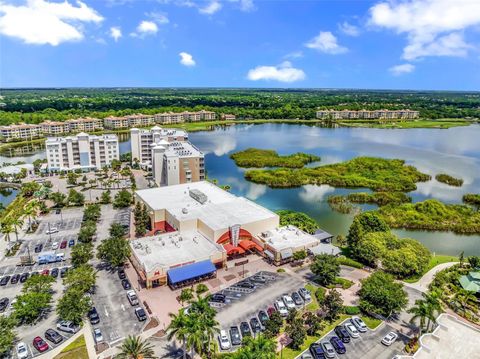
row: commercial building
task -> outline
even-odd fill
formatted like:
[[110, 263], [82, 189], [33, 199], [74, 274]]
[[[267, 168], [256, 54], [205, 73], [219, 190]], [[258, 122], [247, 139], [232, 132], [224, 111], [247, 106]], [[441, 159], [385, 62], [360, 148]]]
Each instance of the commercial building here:
[[68, 133], [70, 129], [69, 125], [65, 122], [53, 121], [46, 121], [41, 123], [41, 130], [44, 135], [58, 135]]
[[118, 139], [116, 135], [109, 134], [98, 136], [85, 133], [80, 133], [75, 136], [47, 138], [45, 142], [46, 154], [49, 171], [65, 171], [78, 169], [85, 170], [100, 169], [111, 164], [112, 160], [119, 159], [119, 150]]
[[40, 137], [42, 134], [42, 130], [40, 125], [28, 124], [15, 124], [17, 125], [0, 126], [0, 138], [5, 141], [9, 141], [15, 139], [19, 139], [28, 140]]
[[91, 132], [98, 131], [103, 129], [103, 121], [100, 119], [87, 117], [83, 118], [72, 119], [65, 121], [65, 124], [68, 125], [69, 130], [68, 132], [78, 133], [79, 132]]
[[404, 110], [374, 110], [370, 111], [366, 110], [353, 111], [353, 110], [331, 110], [321, 110], [316, 112], [316, 117], [320, 119], [415, 119], [419, 117], [419, 111], [414, 111], [406, 109]]

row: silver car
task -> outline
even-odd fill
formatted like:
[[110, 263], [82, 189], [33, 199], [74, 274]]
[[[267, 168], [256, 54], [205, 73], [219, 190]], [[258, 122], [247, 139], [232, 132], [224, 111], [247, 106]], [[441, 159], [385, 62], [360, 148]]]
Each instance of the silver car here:
[[352, 338], [358, 338], [360, 335], [358, 331], [354, 325], [350, 323], [346, 323], [344, 326], [347, 331]]
[[335, 352], [335, 350], [332, 344], [328, 342], [322, 342], [321, 345], [327, 358], [334, 358], [336, 357]]
[[350, 321], [356, 328], [359, 332], [363, 333], [367, 332], [368, 329], [366, 325], [362, 319], [357, 316], [353, 316], [350, 320]]

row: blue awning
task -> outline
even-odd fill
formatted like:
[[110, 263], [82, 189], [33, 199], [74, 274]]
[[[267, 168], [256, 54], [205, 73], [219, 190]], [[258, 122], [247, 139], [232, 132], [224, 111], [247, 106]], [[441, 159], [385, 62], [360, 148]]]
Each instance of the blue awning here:
[[179, 267], [168, 270], [167, 274], [170, 284], [174, 284], [182, 282], [190, 279], [194, 279], [199, 277], [213, 273], [216, 271], [216, 268], [210, 260], [205, 260], [207, 261], [203, 261]]

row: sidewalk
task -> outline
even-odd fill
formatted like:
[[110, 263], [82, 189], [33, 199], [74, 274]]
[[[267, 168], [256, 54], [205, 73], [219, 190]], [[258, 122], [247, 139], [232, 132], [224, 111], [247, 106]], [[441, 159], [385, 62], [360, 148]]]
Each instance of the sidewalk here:
[[421, 291], [422, 292], [427, 292], [430, 284], [433, 280], [435, 275], [439, 272], [454, 265], [458, 263], [459, 262], [446, 262], [448, 263], [443, 263], [436, 266], [423, 275], [418, 281], [414, 283], [410, 283], [402, 282], [404, 286]]

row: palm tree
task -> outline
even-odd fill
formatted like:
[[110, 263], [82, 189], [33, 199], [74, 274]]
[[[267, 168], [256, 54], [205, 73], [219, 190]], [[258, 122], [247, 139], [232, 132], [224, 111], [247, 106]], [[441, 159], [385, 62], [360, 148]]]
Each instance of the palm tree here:
[[117, 359], [154, 359], [158, 358], [154, 355], [153, 347], [148, 341], [142, 340], [140, 336], [128, 336], [123, 342], [121, 349], [121, 353], [114, 357]]
[[428, 332], [431, 322], [436, 323], [436, 318], [442, 311], [442, 307], [440, 299], [440, 295], [438, 292], [434, 291], [432, 292], [423, 293], [423, 297], [425, 302], [427, 303], [429, 311], [430, 311], [430, 316], [426, 319], [428, 319], [427, 326], [427, 330]]
[[0, 231], [3, 235], [4, 233], [4, 237], [7, 242], [10, 242], [10, 233], [13, 232], [13, 226], [8, 218], [5, 218], [0, 224]]
[[190, 328], [190, 322], [188, 317], [185, 313], [183, 308], [179, 310], [178, 314], [170, 313], [168, 314], [172, 319], [167, 329], [168, 337], [167, 337], [169, 341], [174, 338], [182, 342], [183, 358], [186, 359], [187, 340], [189, 336]]
[[10, 222], [13, 227], [13, 230], [15, 234], [17, 243], [18, 241], [18, 229], [23, 225], [23, 221], [18, 217], [16, 218], [12, 218], [11, 217]]
[[461, 305], [463, 312], [464, 316], [466, 313], [466, 311], [468, 307], [468, 303], [471, 301], [476, 301], [476, 297], [475, 296], [472, 292], [465, 290], [461, 289], [455, 296], [455, 300]]
[[411, 324], [412, 323], [419, 319], [420, 323], [420, 336], [426, 326], [426, 319], [429, 318], [430, 314], [430, 310], [428, 304], [423, 300], [419, 300], [421, 299], [415, 301], [415, 305], [406, 311], [409, 313], [414, 315], [413, 316], [410, 320]]
[[37, 211], [39, 208], [39, 201], [37, 200], [32, 200], [25, 206], [24, 211], [24, 215], [27, 216], [29, 225], [28, 228], [29, 231], [31, 231], [32, 223], [32, 217], [34, 217], [36, 215]]
[[275, 340], [270, 338], [266, 338], [262, 333], [255, 338], [249, 337], [245, 338], [242, 346], [239, 350], [232, 354], [227, 357], [233, 359], [276, 359], [276, 344]]

